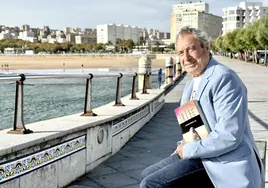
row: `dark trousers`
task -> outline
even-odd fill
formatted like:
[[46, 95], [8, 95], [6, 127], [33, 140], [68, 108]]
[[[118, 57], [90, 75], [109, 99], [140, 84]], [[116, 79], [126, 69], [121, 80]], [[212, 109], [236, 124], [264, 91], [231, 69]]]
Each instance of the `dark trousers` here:
[[141, 176], [142, 182], [141, 180], [140, 188], [167, 188], [184, 187], [193, 188], [198, 187], [212, 188], [214, 187], [208, 176], [200, 159], [181, 159], [176, 153], [166, 158], [155, 164], [148, 167], [142, 172]]

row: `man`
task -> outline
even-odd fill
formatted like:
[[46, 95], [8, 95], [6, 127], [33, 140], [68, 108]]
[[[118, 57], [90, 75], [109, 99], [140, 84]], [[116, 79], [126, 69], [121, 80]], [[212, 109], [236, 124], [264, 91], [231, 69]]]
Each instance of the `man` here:
[[[260, 188], [264, 180], [264, 170], [251, 132], [248, 118], [247, 95], [247, 89], [236, 73], [218, 62], [210, 56], [209, 49], [209, 41], [206, 33], [198, 29], [187, 27], [183, 27], [177, 37], [176, 45], [179, 58], [181, 63], [184, 67], [185, 71], [194, 78], [186, 84], [181, 100], [181, 105], [192, 99], [199, 100], [200, 104], [212, 130], [208, 137], [188, 143], [181, 141], [174, 154], [147, 168], [142, 173], [142, 181], [140, 185], [141, 188], [166, 187], [178, 187], [183, 186], [187, 187], [187, 182], [183, 181], [187, 176], [195, 174], [203, 170], [207, 178], [209, 178], [215, 187], [220, 188]], [[202, 181], [198, 184], [202, 187]], [[190, 179], [190, 181], [195, 181], [195, 179]]]

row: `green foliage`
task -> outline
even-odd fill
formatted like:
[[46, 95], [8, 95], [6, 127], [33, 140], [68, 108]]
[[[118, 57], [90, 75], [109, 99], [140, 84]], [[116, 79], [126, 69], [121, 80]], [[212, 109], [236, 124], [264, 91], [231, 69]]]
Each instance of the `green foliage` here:
[[237, 29], [231, 32], [228, 32], [224, 37], [224, 45], [228, 52], [229, 51], [236, 52], [238, 51], [235, 44], [235, 39], [237, 35], [238, 31]]
[[234, 44], [236, 49], [240, 52], [245, 50], [246, 48], [247, 50], [247, 45], [245, 35], [246, 30], [244, 27], [243, 29], [239, 29], [234, 40]]
[[170, 49], [175, 50], [175, 43], [171, 43], [169, 46]]
[[258, 42], [264, 50], [265, 46], [267, 46], [268, 44], [268, 16], [267, 16], [265, 17], [260, 20], [259, 27], [256, 34], [256, 38]]
[[135, 45], [134, 41], [131, 39], [126, 40], [122, 39], [116, 39], [116, 48], [115, 46], [116, 51], [119, 51], [124, 50], [124, 51], [128, 50], [133, 49], [133, 48]]
[[259, 25], [259, 21], [255, 22], [254, 23], [249, 25], [246, 29], [245, 34], [246, 43], [248, 50], [254, 51], [253, 50], [258, 48], [260, 45], [257, 40], [256, 38], [256, 34], [258, 30]]
[[210, 41], [210, 48], [213, 52], [217, 51], [217, 48], [215, 43], [217, 42], [214, 40], [212, 41]]
[[223, 38], [224, 37], [220, 36], [215, 40], [215, 45], [218, 50], [221, 51], [225, 51], [223, 44]]
[[217, 37], [214, 44], [215, 44], [215, 49], [219, 51], [228, 52], [239, 52], [248, 51], [253, 52], [259, 49], [263, 49], [266, 46], [268, 46], [268, 18], [267, 16], [257, 21], [252, 24], [250, 24], [245, 28], [237, 29], [227, 33], [226, 35]]

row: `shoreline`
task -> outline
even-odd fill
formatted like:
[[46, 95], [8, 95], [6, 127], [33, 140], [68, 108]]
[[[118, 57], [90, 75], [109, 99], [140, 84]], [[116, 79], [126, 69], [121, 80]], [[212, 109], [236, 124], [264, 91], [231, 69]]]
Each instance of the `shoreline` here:
[[[0, 55], [0, 69], [19, 70], [24, 69], [22, 70], [41, 69], [73, 69], [80, 68], [78, 69], [95, 68], [138, 68], [138, 61], [141, 55], [124, 54], [123, 56], [122, 54], [102, 55], [103, 54], [95, 55], [82, 54], [76, 55], [62, 55], [55, 54], [51, 55], [34, 55], [30, 56], [22, 55]], [[158, 59], [152, 56], [151, 60], [152, 62], [152, 68], [161, 68], [165, 67], [165, 59]]]

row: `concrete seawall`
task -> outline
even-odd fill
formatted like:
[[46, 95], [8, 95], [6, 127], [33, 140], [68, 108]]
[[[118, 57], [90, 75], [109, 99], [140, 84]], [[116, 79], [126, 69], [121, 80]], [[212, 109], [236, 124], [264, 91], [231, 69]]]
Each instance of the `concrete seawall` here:
[[130, 96], [123, 97], [121, 102], [127, 106], [113, 107], [114, 102], [92, 110], [99, 116], [93, 117], [84, 117], [79, 114], [38, 122], [27, 125], [35, 133], [27, 135], [12, 135], [5, 133], [9, 130], [4, 130], [0, 131], [1, 142], [0, 151], [0, 188], [6, 188], [45, 187], [62, 187], [70, 183], [95, 167], [114, 154], [144, 125], [161, 109], [164, 104], [164, 89], [157, 89], [153, 90], [148, 90], [149, 94], [143, 94], [137, 93], [137, 97], [141, 100], [129, 100]]

